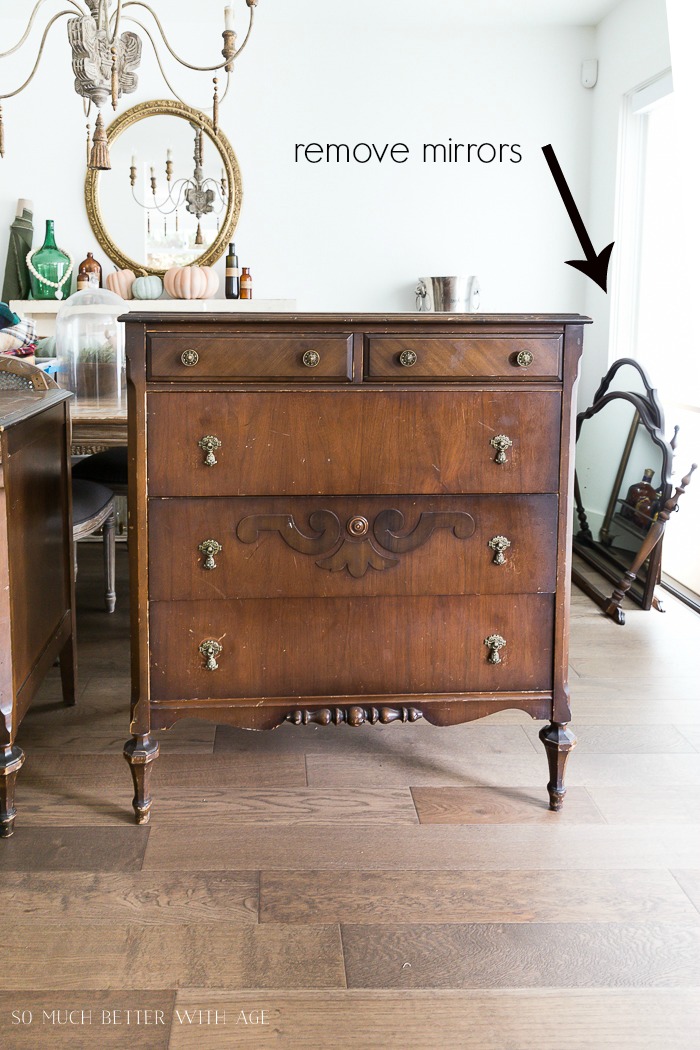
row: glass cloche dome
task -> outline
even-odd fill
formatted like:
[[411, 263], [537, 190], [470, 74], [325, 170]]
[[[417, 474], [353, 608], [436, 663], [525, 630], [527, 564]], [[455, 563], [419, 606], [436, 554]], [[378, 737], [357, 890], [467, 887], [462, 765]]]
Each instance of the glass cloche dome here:
[[112, 407], [125, 401], [126, 393], [124, 339], [124, 326], [116, 319], [129, 308], [121, 297], [105, 289], [89, 288], [75, 293], [66, 299], [58, 311], [56, 321], [56, 351], [58, 359], [58, 382], [61, 387], [72, 391], [78, 400], [90, 400], [98, 404], [108, 402]]

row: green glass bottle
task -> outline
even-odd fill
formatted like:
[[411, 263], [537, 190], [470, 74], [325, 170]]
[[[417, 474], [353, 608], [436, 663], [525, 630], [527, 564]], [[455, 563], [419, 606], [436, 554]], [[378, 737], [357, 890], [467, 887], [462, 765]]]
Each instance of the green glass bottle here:
[[71, 283], [71, 258], [58, 248], [55, 241], [53, 220], [47, 220], [44, 244], [30, 259], [31, 296], [34, 300], [66, 299], [70, 293]]

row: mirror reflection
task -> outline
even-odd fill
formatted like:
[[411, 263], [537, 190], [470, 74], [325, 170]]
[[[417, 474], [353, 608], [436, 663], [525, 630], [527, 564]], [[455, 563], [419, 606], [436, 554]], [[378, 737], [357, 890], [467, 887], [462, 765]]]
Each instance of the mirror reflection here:
[[122, 114], [108, 129], [112, 170], [88, 173], [86, 194], [91, 221], [99, 241], [118, 267], [161, 274], [171, 267], [199, 263], [206, 266], [220, 257], [233, 234], [240, 207], [241, 187], [235, 155], [222, 132], [215, 133], [207, 118], [188, 107], [171, 103], [146, 103]]
[[[574, 527], [574, 550], [590, 565], [615, 583], [633, 566], [650, 531], [671, 491], [670, 474], [673, 451], [663, 435], [663, 413], [656, 393], [642, 369], [634, 362], [623, 359], [613, 364], [596, 393], [593, 405], [578, 416], [575, 473], [575, 492], [577, 516]], [[629, 595], [647, 610], [653, 602], [653, 589], [660, 569], [661, 545], [658, 541], [637, 573]], [[574, 579], [595, 601], [601, 596], [588, 580], [584, 585], [580, 573], [574, 572]]]
[[583, 542], [589, 538], [612, 550], [636, 552], [640, 542], [660, 508], [663, 489], [663, 454], [642, 424], [638, 409], [627, 399], [613, 398], [599, 413], [582, 423], [577, 448], [576, 469], [582, 506], [586, 513], [587, 527], [578, 538]]

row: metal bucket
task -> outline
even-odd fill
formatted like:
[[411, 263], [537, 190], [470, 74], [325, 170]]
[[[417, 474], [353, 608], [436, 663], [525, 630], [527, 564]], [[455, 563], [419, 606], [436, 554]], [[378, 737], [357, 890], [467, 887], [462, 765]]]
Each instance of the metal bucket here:
[[416, 309], [420, 312], [442, 312], [457, 313], [478, 311], [480, 303], [480, 288], [477, 276], [450, 276], [448, 277], [420, 277], [416, 292]]

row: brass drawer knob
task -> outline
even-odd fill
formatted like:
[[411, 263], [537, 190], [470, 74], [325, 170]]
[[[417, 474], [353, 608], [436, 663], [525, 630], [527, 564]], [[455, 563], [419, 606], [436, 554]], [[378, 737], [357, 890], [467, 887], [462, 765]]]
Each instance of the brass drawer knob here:
[[320, 355], [317, 351], [311, 350], [307, 350], [302, 357], [302, 362], [305, 367], [310, 368], [314, 368], [318, 366], [320, 362]]
[[484, 640], [484, 643], [489, 649], [488, 663], [497, 664], [503, 662], [499, 651], [507, 645], [506, 640], [501, 636], [497, 634], [492, 634]]
[[488, 541], [488, 545], [495, 553], [493, 560], [493, 564], [500, 566], [506, 562], [505, 551], [511, 547], [511, 543], [506, 536], [498, 535]]
[[217, 670], [219, 666], [215, 658], [223, 652], [223, 646], [216, 640], [209, 639], [203, 642], [199, 647], [199, 651], [205, 658], [205, 669], [209, 671], [213, 671]]
[[215, 557], [224, 549], [216, 540], [208, 539], [198, 545], [198, 550], [205, 555], [205, 560], [202, 567], [207, 570], [212, 570], [216, 569]]
[[506, 451], [512, 447], [513, 442], [507, 435], [498, 435], [490, 439], [490, 443], [493, 448], [497, 450], [497, 454], [495, 458], [495, 463], [499, 464], [503, 464], [507, 462]]
[[206, 453], [204, 464], [209, 467], [215, 466], [218, 462], [213, 453], [222, 446], [222, 442], [215, 436], [209, 435], [204, 437], [198, 442], [198, 446]]
[[349, 519], [346, 527], [351, 536], [364, 536], [368, 533], [369, 527], [369, 522], [365, 517], [357, 515]]
[[417, 354], [411, 350], [403, 350], [399, 356], [399, 363], [404, 367], [411, 367], [415, 365], [417, 361]]
[[517, 365], [522, 368], [527, 368], [533, 363], [534, 355], [530, 351], [522, 350], [517, 354], [516, 359]]
[[186, 367], [193, 367], [199, 362], [199, 354], [194, 349], [187, 349], [181, 355], [181, 362]]

